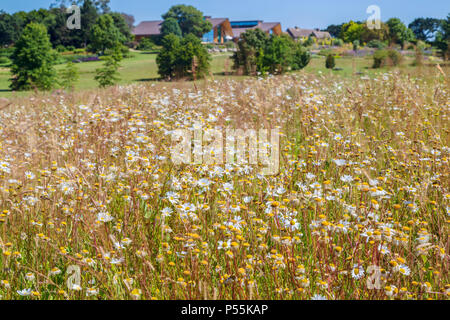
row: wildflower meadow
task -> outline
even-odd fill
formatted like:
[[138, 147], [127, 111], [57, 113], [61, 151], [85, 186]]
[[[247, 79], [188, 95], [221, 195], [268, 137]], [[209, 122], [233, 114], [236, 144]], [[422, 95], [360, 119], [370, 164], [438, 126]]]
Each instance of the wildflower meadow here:
[[[0, 299], [127, 299], [157, 300], [190, 299], [259, 300], [446, 299], [450, 296], [449, 253], [450, 192], [449, 187], [449, 121], [450, 95], [447, 78], [438, 70], [433, 69], [424, 77], [393, 71], [380, 72], [372, 76], [346, 77], [301, 73], [259, 78], [226, 79], [192, 82], [135, 84], [79, 93], [58, 93], [21, 98], [0, 105]], [[250, 152], [251, 136], [228, 141], [226, 129], [254, 130], [268, 152], [277, 150], [277, 170], [264, 172], [267, 162], [260, 161], [261, 148], [255, 155]], [[184, 146], [193, 153], [183, 162], [172, 161], [178, 141], [172, 135], [177, 130], [200, 133], [200, 139]], [[222, 132], [215, 148], [203, 137], [211, 130]], [[247, 147], [239, 160], [233, 158], [239, 141]], [[267, 139], [260, 138], [259, 131], [267, 132]], [[277, 132], [277, 139], [271, 140], [270, 132]]]

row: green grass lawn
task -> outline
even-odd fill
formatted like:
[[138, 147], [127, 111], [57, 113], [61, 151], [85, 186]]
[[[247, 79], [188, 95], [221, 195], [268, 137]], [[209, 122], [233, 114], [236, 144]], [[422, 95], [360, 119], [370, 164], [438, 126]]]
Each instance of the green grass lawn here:
[[[121, 80], [118, 84], [128, 84], [141, 81], [153, 81], [157, 80], [159, 76], [157, 72], [156, 58], [156, 54], [145, 53], [141, 52], [132, 52], [130, 58], [124, 59], [121, 63], [121, 67], [119, 70]], [[103, 62], [97, 61], [95, 62], [88, 62], [76, 64], [79, 70], [80, 78], [76, 86], [76, 90], [82, 90], [94, 88], [99, 85], [95, 80], [95, 70], [101, 66]], [[7, 97], [22, 96], [30, 93], [28, 92], [12, 92], [9, 88], [9, 80], [11, 76], [9, 69], [0, 67], [0, 97]], [[212, 56], [211, 67], [212, 74], [221, 74], [226, 68], [226, 61], [230, 59], [230, 54], [216, 54]], [[55, 66], [57, 71], [64, 68], [65, 64]], [[231, 69], [231, 62], [228, 62], [228, 69]]]
[[[355, 72], [372, 76], [380, 72], [384, 72], [389, 69], [372, 69], [372, 65], [373, 61], [371, 56], [354, 58], [350, 57], [342, 57], [336, 59], [336, 66], [343, 69], [339, 71], [330, 70], [325, 68], [325, 57], [319, 56], [314, 56], [308, 66], [300, 72], [328, 75], [329, 74], [339, 75], [345, 77], [355, 76]], [[143, 81], [156, 81], [158, 77], [156, 61], [156, 54], [139, 52], [132, 52], [130, 57], [125, 59], [121, 62], [120, 75], [121, 80], [119, 84], [128, 84]], [[76, 86], [76, 90], [92, 89], [97, 87], [98, 83], [94, 80], [95, 74], [95, 70], [101, 66], [102, 62], [89, 62], [77, 64], [80, 74], [80, 78]], [[216, 78], [224, 77], [226, 73], [231, 72], [232, 64], [230, 53], [221, 53], [212, 55], [211, 67], [212, 75]], [[0, 97], [4, 97], [8, 98], [16, 96], [23, 96], [31, 93], [29, 92], [12, 92], [9, 88], [9, 79], [11, 76], [8, 68], [4, 68], [0, 67]], [[410, 59], [405, 59], [402, 68], [404, 70], [413, 70]], [[64, 68], [64, 64], [55, 66], [58, 71]]]

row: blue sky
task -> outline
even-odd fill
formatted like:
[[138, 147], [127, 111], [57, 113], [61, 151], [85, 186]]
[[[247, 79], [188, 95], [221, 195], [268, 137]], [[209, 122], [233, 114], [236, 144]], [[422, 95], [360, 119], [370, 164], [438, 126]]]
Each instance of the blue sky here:
[[[450, 11], [450, 0], [319, 0], [315, 1], [307, 0], [175, 0], [111, 0], [111, 6], [114, 11], [126, 12], [135, 16], [136, 22], [160, 19], [161, 15], [172, 5], [181, 3], [193, 5], [208, 15], [215, 17], [227, 17], [231, 20], [244, 20], [259, 19], [271, 22], [281, 22], [283, 29], [296, 26], [307, 28], [324, 28], [329, 25], [354, 20], [367, 20], [366, 8], [370, 5], [378, 5], [381, 9], [381, 17], [383, 21], [393, 17], [398, 17], [407, 24], [417, 17], [426, 17], [445, 18]], [[8, 12], [13, 12], [23, 10], [27, 11], [40, 8], [48, 8], [53, 0], [1, 0], [0, 8]]]

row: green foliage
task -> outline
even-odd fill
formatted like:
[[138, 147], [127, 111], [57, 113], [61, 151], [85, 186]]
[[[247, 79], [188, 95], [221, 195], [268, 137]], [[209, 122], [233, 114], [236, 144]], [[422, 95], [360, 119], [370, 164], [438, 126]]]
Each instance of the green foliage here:
[[172, 79], [178, 79], [186, 77], [195, 78], [202, 78], [209, 72], [210, 64], [210, 57], [206, 49], [195, 35], [189, 34], [181, 39], [172, 33], [165, 36], [162, 41], [162, 48], [156, 59], [158, 67], [158, 72], [162, 78], [171, 80]]
[[293, 42], [290, 36], [274, 36], [269, 39], [264, 50], [263, 63], [263, 70], [259, 71], [265, 72], [267, 71], [273, 74], [280, 74], [284, 73], [289, 70], [292, 64], [293, 54]]
[[367, 43], [367, 46], [370, 48], [383, 49], [387, 46], [386, 43], [379, 40], [374, 39]]
[[232, 59], [234, 63], [233, 68], [237, 70], [241, 70], [243, 74], [252, 75], [256, 75], [257, 72], [263, 70], [263, 62], [264, 50], [268, 43], [269, 39], [266, 33], [259, 29], [250, 29], [241, 35], [241, 37], [238, 43], [238, 51], [234, 53]]
[[13, 75], [11, 85], [11, 89], [16, 90], [26, 90], [34, 88], [45, 90], [51, 89], [54, 85], [56, 74], [53, 65], [57, 54], [53, 51], [45, 25], [30, 23], [25, 29], [18, 41], [16, 42], [13, 53], [11, 57], [12, 63], [11, 71]]
[[386, 23], [389, 29], [389, 31], [391, 43], [396, 43], [402, 45], [402, 46], [407, 42], [415, 40], [415, 37], [413, 31], [405, 26], [400, 19], [396, 18], [390, 18]]
[[441, 56], [446, 60], [450, 60], [450, 13], [445, 20], [442, 20], [440, 29], [437, 33], [435, 43], [436, 46], [440, 51]]
[[349, 21], [351, 22], [347, 23], [342, 26], [340, 38], [344, 40], [344, 42], [348, 43], [352, 43], [356, 40], [360, 39], [363, 32], [364, 31], [363, 24], [358, 23], [353, 21]]
[[378, 50], [374, 53], [373, 58], [374, 61], [373, 68], [378, 68], [386, 66], [395, 66], [399, 65], [402, 61], [403, 57], [402, 56], [399, 52], [393, 49], [389, 49], [387, 50], [381, 49], [383, 50]]
[[335, 66], [335, 58], [333, 54], [329, 54], [326, 59], [326, 68], [329, 69], [333, 69]]
[[294, 45], [293, 52], [293, 56], [291, 66], [292, 71], [300, 70], [306, 67], [309, 63], [311, 59], [311, 56], [308, 50], [303, 46], [299, 43], [295, 43]]
[[118, 50], [112, 55], [103, 56], [102, 59], [104, 62], [103, 67], [96, 69], [96, 73], [95, 80], [99, 83], [99, 87], [103, 88], [104, 87], [115, 85], [120, 79], [118, 76], [118, 70], [120, 66], [119, 62], [123, 58]]
[[232, 58], [234, 62], [234, 69], [239, 70], [243, 73], [249, 75], [255, 75], [258, 73], [264, 73], [269, 72], [273, 74], [279, 74], [284, 73], [290, 70], [299, 70], [305, 67], [310, 62], [310, 54], [301, 44], [294, 41], [287, 35], [268, 37], [264, 32], [259, 29], [249, 30], [242, 34], [238, 44], [238, 51], [234, 54]]
[[108, 15], [112, 17], [114, 22], [114, 26], [119, 30], [122, 35], [124, 39], [123, 42], [131, 41], [132, 37], [132, 35], [130, 27], [125, 18], [124, 14], [122, 14], [117, 12], [113, 12], [108, 14]]
[[116, 47], [119, 45], [124, 43], [126, 39], [119, 29], [115, 26], [113, 18], [108, 14], [106, 14], [99, 17], [96, 22], [91, 31], [90, 38], [91, 42], [90, 47], [94, 52], [105, 52], [106, 49], [111, 49]]
[[360, 43], [367, 43], [374, 40], [385, 41], [389, 40], [389, 28], [387, 24], [380, 22], [380, 29], [369, 29], [366, 23], [362, 25], [362, 29], [359, 40], [360, 40]]
[[208, 21], [203, 18], [203, 13], [194, 7], [189, 5], [177, 5], [171, 7], [167, 13], [162, 16], [164, 20], [171, 18], [177, 21], [182, 32], [182, 35], [185, 36], [189, 34], [192, 34], [200, 38], [206, 33], [210, 31], [213, 25]]
[[137, 50], [146, 51], [151, 51], [155, 50], [155, 44], [148, 38], [143, 38], [139, 43], [137, 47]]
[[0, 10], [0, 46], [5, 46], [10, 45], [15, 42], [19, 38], [20, 32], [20, 22], [15, 15], [11, 15]]
[[77, 67], [73, 62], [68, 62], [70, 63], [67, 63], [65, 68], [60, 71], [60, 83], [62, 87], [68, 90], [74, 90], [75, 84], [78, 82], [79, 78], [79, 71]]
[[161, 26], [161, 34], [163, 37], [169, 34], [173, 34], [180, 37], [182, 36], [182, 31], [177, 20], [174, 18], [169, 18], [165, 19]]
[[345, 24], [343, 22], [342, 24], [336, 25], [332, 25], [328, 26], [326, 30], [325, 31], [329, 32], [332, 37], [336, 38], [340, 37], [343, 25]]
[[433, 18], [418, 18], [411, 22], [408, 27], [412, 30], [416, 38], [423, 41], [428, 42], [432, 40], [436, 33], [440, 28], [441, 24], [441, 20]]
[[354, 50], [355, 52], [359, 49], [360, 43], [360, 41], [358, 40], [354, 40], [352, 43], [353, 48], [353, 52]]

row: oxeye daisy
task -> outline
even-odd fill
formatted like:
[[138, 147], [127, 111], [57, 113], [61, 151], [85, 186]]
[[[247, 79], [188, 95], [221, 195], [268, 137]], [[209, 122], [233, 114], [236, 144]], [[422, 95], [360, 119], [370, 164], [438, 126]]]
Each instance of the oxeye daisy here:
[[364, 277], [364, 271], [363, 267], [357, 264], [355, 264], [352, 269], [351, 275], [352, 277], [353, 278], [357, 280], [362, 279], [360, 278]]

